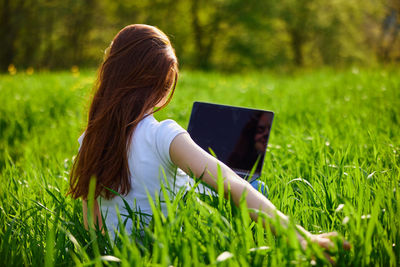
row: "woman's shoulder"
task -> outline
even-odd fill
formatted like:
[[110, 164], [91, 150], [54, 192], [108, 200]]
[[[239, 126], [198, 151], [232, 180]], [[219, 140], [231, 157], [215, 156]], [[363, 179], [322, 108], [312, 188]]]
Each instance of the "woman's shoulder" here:
[[146, 117], [139, 123], [138, 128], [144, 128], [148, 131], [151, 129], [155, 131], [154, 133], [158, 135], [161, 135], [166, 134], [169, 132], [176, 132], [187, 131], [182, 127], [175, 121], [171, 119], [168, 119], [160, 121], [156, 120], [153, 115], [149, 115]]
[[156, 120], [152, 115], [147, 115], [138, 125], [133, 134], [133, 138], [134, 142], [144, 142], [151, 143], [156, 146], [157, 149], [169, 149], [169, 146], [174, 137], [181, 133], [186, 132], [186, 130], [180, 126], [177, 122], [171, 119], [168, 119], [161, 121]]
[[172, 163], [169, 153], [170, 145], [174, 138], [181, 133], [187, 132], [180, 125], [173, 120], [169, 119], [158, 122], [151, 114], [142, 120], [137, 126], [132, 136], [132, 141], [130, 144], [130, 149], [131, 157], [135, 157], [135, 155], [140, 155], [141, 158], [148, 157], [159, 160], [163, 166], [170, 166]]
[[167, 119], [160, 122], [159, 121], [159, 126], [161, 130], [176, 131], [174, 130], [182, 131], [180, 130], [187, 131], [175, 121], [171, 119]]
[[182, 127], [175, 121], [171, 119], [165, 119], [167, 120], [160, 121], [157, 128], [156, 135], [157, 140], [163, 140], [169, 144], [175, 136], [179, 135], [178, 134], [186, 132], [186, 130]]

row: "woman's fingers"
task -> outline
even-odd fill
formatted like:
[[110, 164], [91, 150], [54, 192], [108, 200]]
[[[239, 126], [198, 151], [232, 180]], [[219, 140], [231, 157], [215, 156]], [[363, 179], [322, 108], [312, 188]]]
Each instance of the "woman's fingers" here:
[[334, 244], [332, 240], [326, 237], [316, 236], [316, 238], [315, 242], [321, 247], [327, 250], [330, 250], [334, 248]]
[[346, 250], [350, 250], [351, 249], [351, 245], [349, 241], [348, 243], [348, 241], [343, 239], [343, 248]]
[[336, 232], [331, 232], [327, 233], [323, 233], [318, 235], [318, 236], [326, 238], [333, 237], [337, 237], [338, 235], [338, 233]]
[[[337, 245], [338, 238], [341, 238], [338, 240], [342, 240], [342, 246], [345, 250], [349, 250], [351, 247], [350, 243], [343, 238], [336, 232], [328, 232], [330, 233], [325, 233], [317, 235], [312, 235], [309, 241], [313, 243], [318, 244], [318, 246], [324, 249], [323, 254], [328, 261], [334, 266], [337, 264], [330, 253], [337, 250], [335, 250], [335, 242]], [[307, 241], [303, 240], [302, 244], [303, 248], [307, 247]]]
[[[315, 236], [314, 242], [318, 243], [320, 246], [328, 250], [332, 249], [334, 246], [334, 242], [331, 240], [338, 237], [339, 236], [337, 232], [328, 232], [330, 233], [326, 233], [320, 234]], [[349, 250], [351, 249], [351, 245], [348, 241], [343, 238], [342, 239], [343, 241], [342, 246], [345, 250]]]

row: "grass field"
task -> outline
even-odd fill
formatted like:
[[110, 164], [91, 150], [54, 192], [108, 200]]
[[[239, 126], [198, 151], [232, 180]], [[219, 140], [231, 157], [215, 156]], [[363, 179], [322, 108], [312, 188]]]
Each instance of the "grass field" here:
[[[302, 251], [293, 234], [293, 228], [282, 229], [273, 221], [278, 233], [276, 237], [258, 223], [252, 222], [245, 207], [234, 207], [230, 201], [198, 196], [191, 191], [183, 199], [181, 194], [167, 202], [170, 215], [166, 218], [156, 211], [153, 222], [146, 230], [140, 242], [134, 242], [140, 234], [139, 230], [129, 235], [123, 232], [115, 245], [105, 236], [95, 231], [88, 232], [82, 228], [81, 202], [66, 197], [71, 162], [78, 149], [77, 139], [84, 128], [91, 88], [95, 75], [95, 71], [82, 71], [79, 75], [68, 72], [0, 75], [0, 266], [119, 265], [123, 266], [142, 265], [177, 266], [216, 265], [239, 266], [261, 266], [327, 264], [321, 250], [313, 245]], [[338, 265], [355, 266], [367, 265], [396, 266], [400, 260], [400, 73], [397, 68], [375, 69], [354, 69], [340, 71], [324, 70], [289, 75], [266, 73], [224, 75], [215, 73], [183, 72], [173, 100], [167, 108], [156, 115], [159, 120], [173, 118], [185, 128], [189, 118], [192, 102], [196, 100], [273, 110], [275, 118], [262, 178], [270, 188], [269, 197], [278, 208], [313, 233], [336, 231], [352, 243], [352, 249], [346, 252], [339, 248], [331, 252]]]

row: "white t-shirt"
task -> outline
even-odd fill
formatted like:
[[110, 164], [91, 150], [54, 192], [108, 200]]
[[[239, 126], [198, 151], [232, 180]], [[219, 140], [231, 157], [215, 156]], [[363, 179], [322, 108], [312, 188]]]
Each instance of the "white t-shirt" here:
[[[169, 152], [170, 145], [173, 139], [178, 135], [187, 132], [173, 120], [167, 120], [159, 122], [151, 115], [150, 115], [141, 120], [134, 131], [128, 152], [128, 163], [131, 176], [131, 190], [127, 195], [123, 197], [133, 211], [140, 210], [141, 213], [151, 215], [143, 217], [147, 224], [151, 218], [152, 213], [147, 192], [155, 202], [157, 193], [161, 201], [162, 212], [167, 215], [166, 205], [162, 202], [164, 199], [161, 189], [161, 181], [165, 186], [166, 182], [170, 185], [170, 189], [175, 193], [183, 187], [187, 188], [191, 179], [181, 170], [175, 166], [171, 160]], [[108, 231], [112, 233], [114, 229], [118, 229], [118, 220], [116, 208], [117, 206], [123, 223], [126, 218], [127, 211], [123, 200], [119, 195], [109, 200], [99, 197], [99, 204], [107, 226]], [[132, 221], [128, 219], [125, 228], [129, 234], [132, 230]], [[81, 145], [84, 134], [78, 140]]]

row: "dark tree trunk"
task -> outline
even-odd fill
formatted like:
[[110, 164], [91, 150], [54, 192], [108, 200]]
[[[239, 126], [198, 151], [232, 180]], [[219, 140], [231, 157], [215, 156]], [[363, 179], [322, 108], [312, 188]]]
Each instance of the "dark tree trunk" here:
[[12, 28], [12, 25], [10, 15], [11, 14], [10, 1], [8, 0], [2, 0], [1, 13], [0, 35], [0, 39], [2, 40], [2, 49], [0, 49], [0, 71], [6, 71], [8, 66], [12, 63], [14, 55], [14, 46], [13, 48], [15, 37], [15, 33]]
[[296, 66], [302, 66], [304, 62], [303, 61], [303, 54], [302, 50], [304, 42], [304, 38], [303, 38], [302, 34], [295, 29], [293, 29], [290, 31], [291, 39], [291, 45], [294, 56], [294, 62]]
[[199, 5], [199, 1], [197, 0], [192, 0], [191, 5], [192, 24], [194, 37], [195, 41], [196, 55], [196, 65], [201, 68], [205, 68], [204, 67], [209, 64], [207, 63], [208, 59], [204, 58], [203, 59], [204, 50], [205, 50], [204, 46], [204, 42], [203, 31], [200, 25], [198, 14]]
[[199, 9], [201, 8], [199, 5], [200, 0], [192, 0], [191, 5], [192, 25], [195, 42], [196, 54], [196, 66], [202, 69], [209, 69], [211, 66], [211, 59], [214, 48], [215, 42], [219, 32], [221, 17], [221, 7], [216, 6], [215, 14], [211, 19], [206, 25], [202, 25], [199, 19]]

